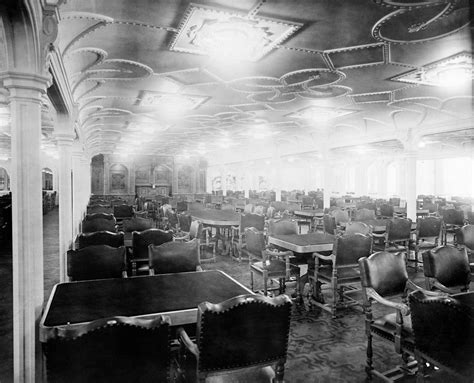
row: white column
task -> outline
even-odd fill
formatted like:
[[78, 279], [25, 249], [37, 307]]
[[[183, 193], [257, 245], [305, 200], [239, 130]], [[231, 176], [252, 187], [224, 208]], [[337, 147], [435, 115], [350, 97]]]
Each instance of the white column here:
[[411, 220], [416, 221], [416, 201], [417, 197], [416, 180], [417, 168], [416, 170], [417, 155], [416, 151], [410, 150], [406, 150], [405, 154], [406, 158], [405, 165], [405, 196], [407, 203], [407, 217], [413, 219]]
[[385, 161], [380, 161], [377, 165], [377, 195], [382, 198], [387, 198], [387, 162]]
[[74, 214], [72, 204], [72, 184], [71, 180], [72, 168], [72, 146], [75, 135], [68, 133], [56, 133], [57, 144], [59, 155], [59, 191], [59, 233], [60, 281], [65, 283], [67, 275], [66, 254], [71, 247], [73, 240], [73, 232], [72, 227]]
[[72, 151], [72, 163], [71, 161], [72, 169], [72, 216], [73, 218], [72, 223], [72, 227], [73, 237], [74, 239], [79, 232], [80, 225], [82, 218], [82, 204], [84, 183], [90, 182], [90, 179], [85, 179], [82, 166], [82, 161], [83, 153], [76, 149]]
[[274, 170], [273, 178], [272, 183], [274, 188], [275, 194], [275, 201], [281, 201], [281, 193], [282, 183], [281, 174], [281, 170], [283, 166], [283, 162], [280, 155], [278, 143], [275, 140], [273, 147], [272, 160], [272, 164], [274, 164], [273, 170]]
[[368, 164], [365, 162], [360, 162], [356, 164], [355, 169], [355, 192], [357, 196], [361, 196], [369, 194], [368, 193], [368, 173], [367, 175]]
[[35, 365], [41, 366], [41, 353], [37, 339], [38, 323], [42, 310], [44, 289], [43, 284], [43, 228], [42, 205], [42, 182], [40, 149], [41, 141], [41, 95], [45, 93], [48, 79], [32, 74], [15, 73], [3, 80], [3, 85], [9, 92], [12, 125], [11, 130], [11, 152], [12, 156], [11, 175], [12, 207], [13, 295], [13, 324], [14, 382], [35, 382]]

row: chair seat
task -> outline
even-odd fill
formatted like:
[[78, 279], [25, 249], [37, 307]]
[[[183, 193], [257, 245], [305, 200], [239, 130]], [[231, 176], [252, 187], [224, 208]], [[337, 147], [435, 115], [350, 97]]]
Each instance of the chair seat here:
[[[342, 268], [338, 269], [338, 283], [354, 283], [360, 281], [360, 270], [356, 267], [351, 268]], [[332, 281], [332, 267], [323, 267], [318, 270], [318, 278], [323, 279], [328, 281]]]
[[[280, 275], [286, 273], [286, 265], [285, 261], [280, 260], [272, 260], [270, 264], [267, 266], [268, 276], [271, 277], [275, 275]], [[250, 268], [259, 273], [263, 274], [264, 270], [262, 261], [250, 264]], [[294, 273], [295, 272], [299, 272], [299, 268], [297, 266], [290, 264], [290, 272]]]
[[[382, 337], [392, 342], [394, 341], [394, 336], [396, 328], [396, 313], [392, 313], [379, 318], [371, 325], [372, 331]], [[411, 350], [414, 350], [414, 340], [412, 327], [411, 316], [408, 315], [403, 317], [404, 324], [402, 330], [402, 342], [403, 346]]]
[[205, 383], [246, 383], [250, 382], [257, 383], [270, 383], [274, 380], [275, 374], [273, 368], [269, 366], [264, 367], [253, 367], [227, 373], [221, 375], [211, 376], [206, 378]]

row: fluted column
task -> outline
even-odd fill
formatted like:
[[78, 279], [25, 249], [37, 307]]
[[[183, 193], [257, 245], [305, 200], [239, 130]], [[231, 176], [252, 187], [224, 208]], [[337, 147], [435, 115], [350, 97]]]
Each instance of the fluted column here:
[[3, 79], [3, 86], [8, 90], [11, 114], [11, 152], [12, 156], [11, 173], [12, 208], [13, 296], [13, 341], [14, 363], [14, 380], [20, 382], [35, 382], [35, 365], [40, 366], [40, 352], [37, 341], [37, 324], [41, 314], [43, 302], [43, 233], [41, 157], [40, 153], [41, 137], [41, 95], [46, 92], [48, 79], [34, 74], [14, 73]]

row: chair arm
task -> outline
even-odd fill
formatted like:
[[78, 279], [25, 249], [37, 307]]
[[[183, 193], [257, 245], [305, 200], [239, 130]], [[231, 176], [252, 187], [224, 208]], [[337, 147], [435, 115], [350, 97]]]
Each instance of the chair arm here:
[[[190, 236], [190, 234], [188, 233], [184, 234], [186, 235], [180, 236], [174, 236], [174, 241], [185, 241], [189, 240]], [[176, 233], [179, 234], [181, 233]]]
[[315, 252], [312, 254], [313, 258], [318, 258], [320, 259], [329, 261], [333, 261], [334, 257], [334, 254], [328, 255], [328, 256], [321, 254], [317, 252]]
[[288, 256], [293, 256], [293, 252], [291, 251], [280, 251], [268, 248], [265, 249], [265, 250], [268, 254], [268, 255], [280, 258]]
[[414, 291], [417, 290], [421, 290], [427, 296], [431, 296], [436, 297], [446, 295], [447, 297], [447, 294], [442, 292], [437, 291], [433, 291], [427, 290], [419, 286], [412, 281], [408, 279], [407, 284], [407, 289]]
[[122, 273], [122, 278], [128, 278], [128, 275], [126, 270], [123, 270]]
[[379, 238], [383, 238], [385, 237], [385, 233], [379, 233], [381, 234], [374, 232], [372, 232], [372, 236], [375, 237]]
[[443, 284], [436, 280], [433, 281], [433, 286], [443, 292], [449, 294], [455, 294], [460, 292], [453, 289], [451, 289], [443, 285]]
[[408, 305], [401, 303], [393, 302], [384, 298], [377, 293], [373, 288], [368, 288], [366, 289], [367, 295], [370, 299], [371, 298], [381, 304], [385, 305], [385, 306], [393, 308], [401, 312], [402, 315], [406, 316], [410, 314], [410, 310], [408, 306]]
[[181, 344], [182, 345], [186, 347], [191, 353], [197, 357], [199, 357], [199, 350], [197, 346], [189, 337], [184, 328], [180, 327], [177, 330], [177, 335]]
[[201, 266], [202, 265], [198, 265], [197, 267], [196, 265], [196, 271], [202, 272], [203, 270]]

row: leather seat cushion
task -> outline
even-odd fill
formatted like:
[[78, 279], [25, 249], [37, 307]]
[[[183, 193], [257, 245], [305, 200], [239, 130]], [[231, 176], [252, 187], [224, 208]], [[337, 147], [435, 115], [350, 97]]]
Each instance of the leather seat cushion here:
[[[396, 328], [396, 313], [391, 313], [379, 318], [375, 320], [373, 326], [383, 331], [393, 334]], [[409, 315], [403, 317], [403, 323], [402, 336], [412, 337], [413, 332], [412, 327], [411, 316]]]
[[[356, 267], [340, 268], [339, 267], [337, 276], [338, 280], [338, 283], [352, 283], [360, 281], [360, 272], [357, 266]], [[318, 278], [324, 279], [330, 281], [332, 280], [332, 267], [323, 267], [318, 270]]]

